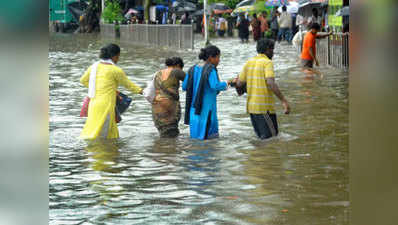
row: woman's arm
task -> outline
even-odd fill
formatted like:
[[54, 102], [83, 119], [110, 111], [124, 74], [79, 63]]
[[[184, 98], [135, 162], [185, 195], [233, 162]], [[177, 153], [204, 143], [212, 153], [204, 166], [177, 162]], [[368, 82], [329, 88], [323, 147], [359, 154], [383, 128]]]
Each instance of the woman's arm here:
[[116, 78], [118, 82], [118, 86], [119, 85], [123, 86], [129, 90], [133, 93], [138, 94], [142, 94], [142, 88], [137, 85], [133, 82], [129, 80], [125, 73], [122, 69], [119, 69], [120, 71], [116, 73]]
[[188, 82], [189, 76], [188, 72], [185, 76], [182, 86], [182, 88], [185, 92], [187, 89]]
[[209, 76], [209, 84], [210, 88], [216, 91], [226, 90], [228, 86], [227, 82], [222, 81], [222, 82], [219, 81], [216, 70], [212, 70], [212, 71]]
[[83, 76], [80, 79], [80, 83], [84, 85], [86, 87], [90, 86], [89, 85], [89, 80], [91, 69], [91, 65], [85, 72]]

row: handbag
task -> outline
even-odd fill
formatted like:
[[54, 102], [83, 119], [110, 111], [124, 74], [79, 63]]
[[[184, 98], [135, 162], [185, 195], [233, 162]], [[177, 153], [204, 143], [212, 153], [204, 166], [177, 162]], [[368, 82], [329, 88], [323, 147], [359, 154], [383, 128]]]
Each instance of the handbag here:
[[87, 117], [88, 113], [88, 108], [90, 100], [91, 99], [87, 96], [83, 99], [83, 103], [80, 114], [80, 117]]
[[[120, 92], [117, 92], [116, 99], [115, 113], [115, 117], [116, 123], [118, 123], [122, 120], [121, 115], [121, 114], [125, 112], [126, 110], [130, 105], [133, 99], [124, 94]], [[83, 101], [83, 105], [80, 113], [80, 117], [87, 117], [88, 115], [88, 108], [90, 100], [91, 99], [87, 96], [86, 96]]]
[[124, 94], [120, 92], [117, 92], [116, 100], [115, 113], [116, 114], [115, 117], [116, 123], [118, 123], [122, 120], [121, 115], [121, 114], [125, 112], [126, 110], [130, 105], [133, 99]]
[[155, 79], [156, 74], [154, 74], [152, 80], [147, 82], [147, 86], [143, 91], [143, 95], [145, 98], [149, 103], [153, 103], [153, 101], [156, 95], [155, 84], [154, 85]]

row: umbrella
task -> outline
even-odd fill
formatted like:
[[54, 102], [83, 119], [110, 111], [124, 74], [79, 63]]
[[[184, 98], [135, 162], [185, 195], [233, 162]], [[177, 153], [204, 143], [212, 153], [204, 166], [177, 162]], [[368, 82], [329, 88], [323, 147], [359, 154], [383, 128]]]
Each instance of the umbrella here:
[[[199, 10], [193, 13], [192, 15], [195, 16], [203, 16], [204, 12], [204, 10], [202, 9], [200, 10]], [[211, 14], [209, 10], [208, 9], [206, 14], [209, 15]]]
[[184, 2], [178, 1], [174, 1], [172, 4], [171, 12], [192, 12], [196, 10], [196, 5], [193, 3], [185, 1]]
[[230, 7], [229, 7], [223, 3], [214, 3], [210, 5], [210, 9], [215, 10], [225, 11], [226, 10], [230, 10]]
[[253, 5], [249, 5], [247, 6], [243, 6], [239, 7], [232, 11], [234, 12], [231, 12], [235, 15], [242, 13], [250, 12], [255, 11], [255, 7]]
[[236, 5], [236, 8], [239, 8], [243, 6], [250, 6], [255, 4], [256, 2], [256, 0], [245, 0], [241, 2]]
[[275, 7], [280, 6], [287, 3], [286, 2], [285, 0], [268, 0], [265, 2], [265, 6], [268, 7]]
[[215, 9], [214, 11], [213, 9], [214, 14], [220, 14], [231, 13], [232, 11], [232, 9], [222, 10]]
[[[288, 3], [290, 4], [286, 5], [287, 9], [287, 12], [291, 14], [295, 14], [298, 13], [299, 9], [299, 4], [296, 2], [290, 2]], [[281, 5], [278, 9], [279, 12], [282, 12], [282, 7]]]
[[350, 15], [350, 11], [349, 6], [346, 6], [337, 11], [336, 16], [348, 16]]
[[172, 8], [183, 7], [196, 8], [196, 5], [194, 3], [186, 1], [174, 1], [172, 4]]
[[322, 2], [325, 2], [323, 1], [319, 1], [305, 0], [301, 0], [297, 3], [299, 3], [299, 8], [304, 7], [308, 5], [321, 5]]
[[278, 0], [267, 0], [269, 1], [265, 2], [265, 6], [267, 7], [271, 7], [280, 6], [280, 1]]
[[69, 3], [67, 7], [76, 21], [79, 21], [80, 17], [84, 12], [88, 6], [88, 4], [87, 3], [82, 1], [83, 2], [77, 2]]

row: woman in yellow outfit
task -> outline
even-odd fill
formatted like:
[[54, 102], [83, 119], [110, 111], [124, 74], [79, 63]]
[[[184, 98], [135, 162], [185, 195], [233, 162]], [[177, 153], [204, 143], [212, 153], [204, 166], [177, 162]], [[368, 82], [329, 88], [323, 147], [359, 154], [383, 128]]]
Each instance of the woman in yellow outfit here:
[[88, 109], [88, 116], [80, 138], [85, 139], [95, 139], [100, 136], [104, 138], [118, 138], [119, 134], [115, 118], [116, 93], [118, 85], [122, 85], [133, 93], [138, 94], [142, 94], [142, 89], [128, 79], [124, 71], [115, 65], [119, 61], [120, 53], [120, 47], [114, 44], [109, 44], [101, 49], [100, 58], [101, 60], [89, 67], [80, 80], [83, 85], [89, 88], [89, 93], [90, 101]]

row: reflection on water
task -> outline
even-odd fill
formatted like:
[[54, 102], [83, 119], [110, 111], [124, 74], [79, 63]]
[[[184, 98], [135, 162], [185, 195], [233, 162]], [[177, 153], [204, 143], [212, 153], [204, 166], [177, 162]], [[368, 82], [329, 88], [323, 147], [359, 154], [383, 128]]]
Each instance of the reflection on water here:
[[[50, 224], [252, 224], [293, 224], [297, 225], [320, 224], [348, 224], [348, 111], [347, 96], [348, 76], [340, 71], [326, 67], [321, 69], [325, 75], [323, 79], [307, 80], [299, 67], [299, 62], [292, 47], [285, 45], [276, 45], [274, 58], [276, 77], [281, 89], [291, 104], [292, 111], [291, 115], [283, 115], [281, 104], [277, 103], [278, 117], [281, 132], [278, 137], [265, 141], [257, 140], [245, 110], [245, 97], [238, 97], [234, 89], [221, 93], [218, 99], [218, 112], [220, 127], [220, 138], [215, 140], [199, 141], [189, 139], [189, 128], [181, 123], [181, 135], [176, 139], [160, 139], [152, 120], [150, 106], [142, 96], [133, 95], [133, 105], [125, 114], [119, 126], [120, 140], [99, 140], [89, 144], [77, 139], [84, 123], [84, 118], [78, 117], [83, 97], [87, 94], [87, 89], [79, 84], [79, 78], [87, 67], [97, 59], [98, 50], [105, 42], [94, 35], [65, 35], [57, 34], [51, 36], [49, 57], [50, 67], [50, 147], [49, 172]], [[162, 68], [166, 56], [181, 56], [186, 64], [185, 70], [198, 61], [197, 54], [204, 41], [199, 41], [195, 50], [181, 51], [165, 49], [150, 49], [139, 46], [122, 46], [120, 65], [132, 80], [143, 86], [155, 71]], [[228, 79], [237, 75], [247, 59], [255, 54], [255, 43], [240, 44], [239, 40], [226, 38], [211, 41], [221, 49], [222, 54], [219, 70], [222, 79]], [[185, 98], [182, 92], [182, 107]]]

